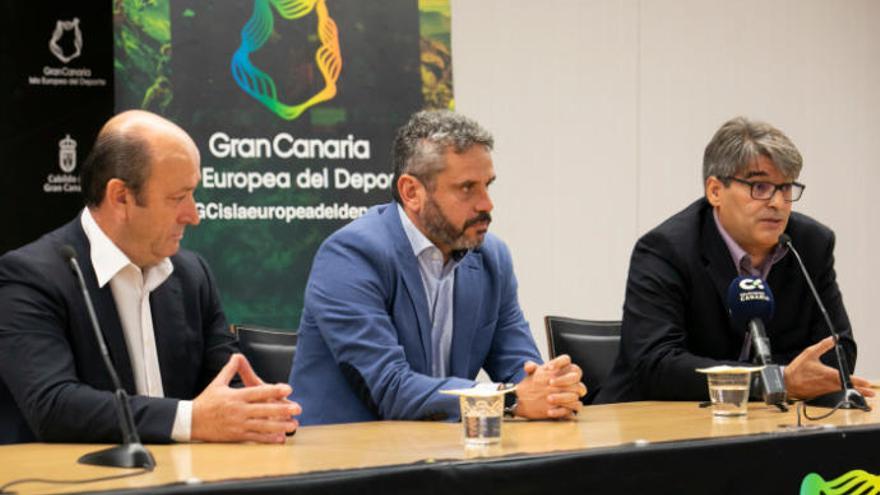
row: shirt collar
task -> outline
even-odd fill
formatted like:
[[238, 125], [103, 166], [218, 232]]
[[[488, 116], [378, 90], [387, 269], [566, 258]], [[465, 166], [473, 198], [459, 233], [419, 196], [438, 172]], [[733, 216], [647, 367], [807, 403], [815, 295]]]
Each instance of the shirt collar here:
[[[130, 265], [140, 270], [115, 244], [104, 232], [94, 219], [88, 208], [84, 208], [80, 218], [82, 226], [90, 245], [90, 259], [97, 278], [98, 287], [102, 288], [123, 269]], [[156, 270], [159, 284], [173, 272], [173, 265], [167, 256], [156, 265], [148, 268], [148, 271]]]
[[777, 245], [765, 260], [763, 267], [754, 267], [751, 263], [751, 257], [732, 237], [724, 228], [721, 223], [716, 209], [713, 208], [713, 217], [717, 228], [728, 249], [735, 267], [739, 275], [755, 275], [748, 272], [761, 272], [765, 279], [769, 272], [769, 268], [786, 255], [788, 251], [787, 247]]

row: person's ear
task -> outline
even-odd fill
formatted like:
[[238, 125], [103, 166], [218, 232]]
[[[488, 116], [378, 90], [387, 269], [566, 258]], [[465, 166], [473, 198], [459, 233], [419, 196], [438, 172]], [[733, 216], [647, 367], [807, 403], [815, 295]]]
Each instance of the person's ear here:
[[128, 189], [125, 182], [117, 178], [113, 178], [108, 181], [105, 189], [104, 202], [115, 209], [115, 208], [124, 207], [129, 201]]
[[414, 176], [407, 174], [402, 174], [399, 178], [397, 184], [398, 192], [401, 199], [401, 203], [405, 210], [409, 210], [418, 213], [423, 206], [426, 195], [426, 190], [424, 184]]
[[721, 202], [721, 195], [726, 187], [722, 181], [715, 176], [711, 176], [706, 179], [705, 188], [705, 194], [707, 199], [712, 206], [715, 207], [719, 206]]

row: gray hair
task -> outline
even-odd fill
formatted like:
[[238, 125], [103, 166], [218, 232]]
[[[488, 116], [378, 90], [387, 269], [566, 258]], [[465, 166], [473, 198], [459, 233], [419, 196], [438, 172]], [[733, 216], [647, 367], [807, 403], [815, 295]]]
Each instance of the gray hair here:
[[713, 137], [705, 149], [703, 163], [703, 183], [711, 176], [719, 178], [727, 185], [729, 181], [723, 178], [732, 176], [742, 171], [755, 162], [760, 155], [771, 160], [786, 180], [796, 180], [802, 168], [802, 156], [796, 147], [784, 133], [767, 123], [758, 121], [751, 121], [744, 117], [736, 117], [723, 124]]
[[416, 177], [429, 189], [433, 188], [435, 176], [445, 168], [444, 154], [450, 147], [457, 153], [462, 153], [476, 145], [482, 145], [491, 151], [495, 143], [492, 135], [475, 121], [462, 115], [446, 110], [424, 110], [414, 114], [407, 123], [398, 130], [393, 144], [392, 153], [394, 169], [394, 176], [392, 186], [392, 195], [395, 201], [402, 203], [397, 186], [400, 175], [407, 174]]

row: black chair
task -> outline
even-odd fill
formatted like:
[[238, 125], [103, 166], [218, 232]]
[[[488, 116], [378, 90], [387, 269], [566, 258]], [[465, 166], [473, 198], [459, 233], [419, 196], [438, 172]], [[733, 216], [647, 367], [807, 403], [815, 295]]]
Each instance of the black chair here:
[[568, 354], [583, 371], [583, 381], [588, 389], [588, 394], [581, 400], [586, 404], [592, 403], [603, 383], [610, 373], [616, 360], [620, 344], [621, 321], [594, 321], [555, 316], [545, 316], [545, 323], [550, 359], [562, 354]]
[[297, 342], [297, 331], [274, 329], [243, 324], [241, 325], [233, 325], [233, 330], [238, 336], [239, 344], [242, 352], [251, 364], [258, 376], [268, 383], [287, 383], [288, 381]]

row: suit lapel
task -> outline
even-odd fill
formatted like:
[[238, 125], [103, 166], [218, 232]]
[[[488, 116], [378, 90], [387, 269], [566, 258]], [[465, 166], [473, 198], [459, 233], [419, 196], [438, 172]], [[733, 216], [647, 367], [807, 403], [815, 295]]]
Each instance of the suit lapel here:
[[[706, 203], [707, 207], [703, 212], [703, 219], [701, 229], [701, 248], [703, 263], [720, 300], [722, 307], [727, 308], [727, 292], [730, 282], [737, 277], [737, 272], [726, 244], [720, 234], [714, 219], [711, 206]], [[733, 329], [733, 325], [727, 326], [739, 335], [744, 335], [742, 330]]]
[[173, 272], [170, 277], [152, 292], [150, 296], [150, 303], [159, 364], [162, 378], [164, 395], [170, 397], [187, 397], [191, 390], [176, 390], [177, 386], [194, 381], [194, 380], [174, 378], [176, 374], [184, 371], [179, 364], [188, 362], [185, 343], [181, 341], [188, 331], [184, 327], [186, 320], [182, 304], [183, 298], [180, 279]]
[[397, 203], [391, 202], [385, 212], [385, 221], [392, 239], [404, 284], [404, 288], [409, 296], [417, 321], [419, 334], [422, 345], [423, 357], [427, 372], [430, 373], [432, 363], [430, 359], [432, 352], [431, 335], [432, 327], [429, 315], [429, 308], [424, 287], [419, 270], [418, 261], [413, 252], [412, 246], [403, 229], [398, 211]]
[[113, 298], [109, 283], [102, 288], [98, 288], [96, 276], [91, 262], [90, 247], [88, 240], [82, 228], [79, 217], [74, 220], [74, 233], [73, 237], [74, 245], [86, 285], [93, 302], [97, 318], [115, 369], [123, 386], [129, 394], [136, 394], [130, 358], [128, 353], [120, 320]]
[[483, 288], [481, 275], [483, 266], [483, 259], [480, 251], [476, 250], [467, 254], [456, 270], [455, 277], [453, 315], [454, 324], [450, 360], [450, 374], [454, 376], [465, 377], [469, 376], [468, 370], [471, 353], [470, 349], [477, 329], [479, 315], [478, 310], [482, 305]]
[[[798, 280], [801, 274], [800, 269], [796, 264], [794, 256], [791, 252], [787, 252], [777, 263], [772, 266], [767, 277], [767, 283], [775, 298], [775, 294], [792, 294], [794, 290], [792, 286], [793, 281]], [[784, 232], [793, 238], [797, 238], [797, 221], [794, 215], [791, 215], [786, 228]], [[772, 337], [775, 333], [776, 325], [773, 324], [774, 319], [772, 318], [765, 324], [767, 334]], [[790, 274], [796, 274], [793, 278]], [[785, 321], [784, 317], [781, 321]]]

